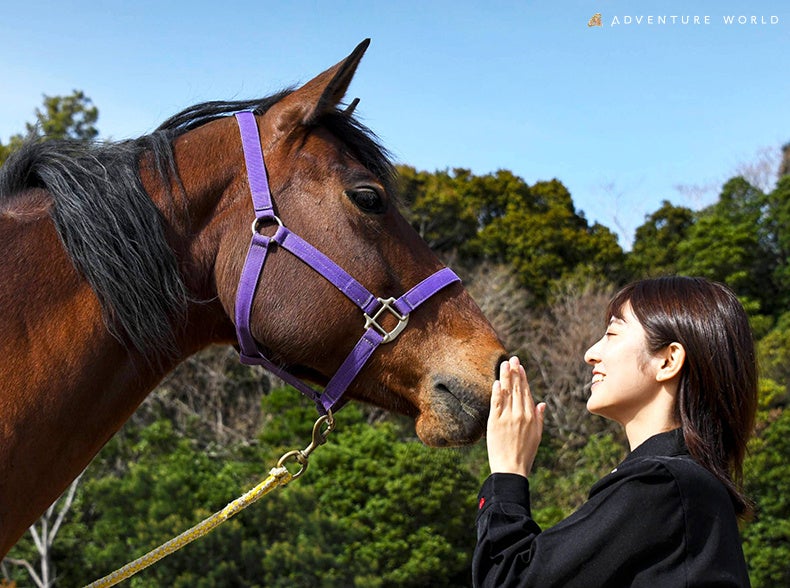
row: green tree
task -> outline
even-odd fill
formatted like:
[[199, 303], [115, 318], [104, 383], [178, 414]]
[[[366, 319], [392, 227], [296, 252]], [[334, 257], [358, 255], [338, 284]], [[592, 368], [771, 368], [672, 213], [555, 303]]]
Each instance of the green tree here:
[[782, 148], [782, 157], [777, 174], [779, 179], [786, 175], [790, 175], [790, 143], [786, 143]]
[[75, 89], [70, 96], [43, 96], [43, 106], [35, 110], [35, 123], [26, 123], [26, 135], [16, 134], [11, 136], [7, 145], [0, 144], [0, 166], [11, 153], [23, 145], [26, 139], [61, 139], [92, 140], [99, 134], [95, 124], [98, 119], [98, 109], [92, 103], [91, 99], [81, 91]]
[[52, 139], [92, 140], [99, 134], [95, 126], [98, 118], [98, 109], [92, 104], [92, 100], [81, 91], [75, 89], [70, 96], [43, 96], [43, 108], [37, 108], [35, 112], [36, 122], [26, 124], [27, 134]]
[[790, 585], [790, 459], [790, 413], [787, 409], [787, 387], [763, 378], [760, 388], [760, 406], [757, 419], [756, 436], [750, 441], [748, 455], [744, 470], [747, 493], [755, 503], [754, 519], [747, 524], [743, 532], [743, 548], [749, 566], [751, 582], [754, 588], [770, 588]]
[[[759, 319], [759, 315], [772, 315], [777, 311], [776, 302], [778, 298], [774, 275], [777, 261], [772, 249], [770, 232], [765, 222], [766, 196], [742, 178], [737, 176], [724, 185], [718, 202], [700, 211], [694, 224], [689, 229], [687, 238], [678, 245], [678, 271], [688, 275], [698, 275], [726, 283], [737, 293], [752, 316]], [[762, 325], [759, 329], [763, 331], [768, 321], [758, 322], [752, 326]]]
[[779, 180], [774, 190], [768, 195], [766, 220], [771, 241], [769, 250], [776, 261], [774, 276], [777, 286], [778, 299], [776, 306], [783, 309], [790, 307], [790, 175], [784, 175]]
[[503, 214], [508, 200], [521, 198], [528, 188], [522, 180], [508, 171], [502, 170], [482, 176], [475, 176], [470, 170], [459, 168], [431, 173], [416, 170], [407, 166], [400, 166], [399, 171], [401, 193], [407, 206], [407, 217], [418, 232], [435, 251], [442, 252], [459, 250], [485, 226]]
[[432, 174], [425, 172], [417, 172], [414, 168], [402, 166], [399, 170], [400, 191], [408, 205], [407, 216], [412, 225], [435, 252], [455, 250], [475, 234], [477, 227], [477, 212], [474, 207], [474, 203], [465, 199], [463, 193], [458, 190], [458, 175], [463, 174], [463, 170], [457, 170], [452, 174], [446, 171], [438, 171]]
[[679, 245], [686, 237], [694, 221], [694, 214], [691, 209], [680, 206], [675, 206], [665, 199], [659, 209], [647, 217], [645, 223], [636, 229], [635, 236], [632, 249], [627, 258], [627, 266], [632, 277], [636, 278], [650, 276], [669, 275], [677, 272], [678, 252]]
[[575, 210], [570, 193], [557, 179], [530, 186], [506, 169], [478, 177], [468, 170], [459, 168], [452, 171], [420, 172], [408, 167], [400, 167], [400, 190], [408, 207], [407, 216], [420, 235], [439, 253], [458, 253], [457, 264], [471, 268], [485, 261], [512, 267], [521, 284], [528, 289], [537, 300], [545, 300], [553, 282], [582, 266], [589, 267], [591, 272], [616, 277], [621, 277], [624, 255], [613, 232], [599, 224], [589, 225], [583, 215]]
[[[460, 586], [469, 584], [469, 567], [474, 538], [469, 531], [469, 514], [473, 513], [478, 480], [465, 469], [457, 451], [431, 449], [408, 437], [413, 436], [412, 427], [389, 421], [370, 426], [358, 405], [349, 405], [337, 416], [338, 426], [327, 444], [313, 454], [308, 473], [257, 511], [261, 526], [271, 519], [279, 519], [277, 532], [271, 533], [262, 561], [264, 586], [307, 586]], [[295, 443], [294, 434], [298, 424], [303, 431], [306, 411], [315, 413], [309, 403], [294, 402], [293, 391], [274, 390], [266, 399], [266, 413], [279, 415], [263, 430], [262, 445], [277, 448], [275, 453]]]
[[[112, 440], [111, 445], [89, 471], [90, 479], [84, 483], [80, 493], [81, 516], [77, 522], [81, 529], [79, 545], [60, 566], [63, 585], [80, 585], [103, 576], [173, 537], [214, 513], [240, 494], [247, 481], [248, 471], [234, 454], [221, 450], [207, 451], [175, 432], [170, 421], [160, 420], [141, 429], [127, 428], [124, 434]], [[240, 583], [243, 573], [234, 551], [240, 547], [244, 535], [242, 522], [234, 519], [131, 580], [131, 586], [223, 586]]]
[[5, 146], [0, 139], [0, 167], [12, 153], [20, 148], [24, 143], [24, 139], [22, 135], [12, 135], [9, 141]]
[[467, 245], [465, 250], [472, 255], [511, 265], [522, 284], [538, 301], [545, 301], [551, 289], [551, 285], [580, 267], [587, 267], [592, 272], [617, 278], [621, 275], [624, 256], [615, 236], [609, 229], [598, 224], [589, 225], [583, 215], [576, 211], [570, 194], [558, 179], [547, 182], [539, 182], [507, 201], [504, 214], [492, 219]]
[[758, 354], [760, 369], [763, 377], [768, 378], [785, 387], [788, 394], [790, 394], [790, 312], [786, 312], [779, 318], [774, 326], [758, 343]]

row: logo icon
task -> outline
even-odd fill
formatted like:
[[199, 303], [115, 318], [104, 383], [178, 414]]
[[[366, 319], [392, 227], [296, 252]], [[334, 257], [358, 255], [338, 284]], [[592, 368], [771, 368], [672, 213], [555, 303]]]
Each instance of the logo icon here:
[[588, 22], [588, 27], [601, 27], [602, 25], [602, 14], [600, 13], [595, 13], [592, 17]]

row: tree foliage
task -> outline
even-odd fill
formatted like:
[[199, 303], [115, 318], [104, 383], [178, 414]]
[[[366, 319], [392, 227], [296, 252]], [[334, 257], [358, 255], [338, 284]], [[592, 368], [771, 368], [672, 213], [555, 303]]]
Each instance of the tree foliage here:
[[603, 275], [621, 276], [624, 256], [613, 232], [598, 223], [590, 225], [582, 214], [576, 210], [569, 192], [558, 180], [538, 182], [531, 187], [520, 178], [505, 170], [483, 176], [475, 176], [468, 170], [438, 171], [432, 174], [401, 167], [402, 185], [411, 223], [436, 251], [442, 252], [457, 251], [461, 264], [476, 265], [482, 262], [509, 265], [521, 284], [537, 300], [546, 300], [552, 285], [583, 266]]
[[743, 530], [743, 546], [754, 588], [765, 588], [790, 585], [790, 491], [790, 413], [787, 409], [788, 397], [786, 386], [782, 386], [771, 380], [765, 378], [760, 385], [760, 408], [758, 414], [756, 436], [750, 441], [748, 458], [745, 463], [746, 490], [755, 504], [754, 518]]
[[742, 178], [738, 177], [730, 180], [723, 187], [719, 201], [699, 213], [687, 236], [678, 247], [679, 258], [678, 271], [688, 275], [700, 275], [730, 285], [755, 314], [772, 314], [775, 310], [776, 290], [773, 277], [777, 261], [770, 248], [770, 238], [764, 220], [766, 196]]
[[473, 510], [478, 480], [461, 467], [458, 453], [452, 450], [436, 451], [403, 439], [403, 430], [390, 421], [372, 427], [365, 422], [360, 411], [348, 406], [337, 416], [341, 421], [337, 436], [317, 452], [310, 467], [324, 473], [300, 480], [297, 493], [285, 492], [272, 505], [294, 519], [287, 532], [270, 546], [264, 561], [264, 586], [459, 586], [468, 584], [468, 570], [473, 543], [464, 514]]
[[676, 273], [679, 255], [678, 248], [687, 236], [689, 230], [693, 225], [694, 215], [692, 210], [685, 207], [672, 205], [669, 201], [664, 200], [658, 210], [647, 216], [645, 223], [636, 229], [633, 245], [627, 261], [628, 268], [633, 275], [650, 276], [670, 275]]
[[790, 310], [781, 315], [774, 326], [758, 343], [758, 356], [762, 376], [784, 386], [786, 390], [790, 395]]
[[[766, 226], [769, 240], [766, 249], [775, 261], [774, 277], [777, 297], [775, 306], [780, 309], [790, 308], [790, 175], [784, 175], [779, 180], [774, 190], [767, 196]], [[786, 153], [790, 153], [789, 148]]]
[[43, 96], [43, 106], [35, 110], [35, 122], [26, 124], [26, 134], [16, 134], [11, 136], [7, 145], [3, 145], [0, 140], [0, 166], [11, 153], [23, 145], [26, 140], [45, 139], [58, 139], [91, 140], [98, 136], [98, 130], [95, 125], [98, 119], [98, 109], [92, 104], [92, 100], [81, 91], [75, 89], [70, 96]]
[[[361, 410], [351, 405], [338, 414], [338, 427], [327, 444], [314, 453], [307, 474], [241, 513], [212, 532], [130, 580], [132, 586], [166, 585], [171, 586], [466, 586], [473, 541], [466, 516], [473, 511], [478, 479], [463, 467], [459, 451], [436, 451], [404, 438], [404, 428], [394, 421], [370, 426]], [[273, 465], [282, 451], [306, 446], [315, 409], [291, 388], [277, 389], [264, 399], [264, 412], [271, 415], [258, 446], [238, 446], [232, 449], [204, 448], [175, 429], [171, 420], [163, 418], [141, 426], [134, 422], [114, 438], [86, 474], [91, 479], [79, 488], [77, 514], [69, 523], [69, 541], [58, 554], [59, 581], [64, 585], [82, 585], [119, 567], [202, 520], [250, 487]], [[21, 580], [24, 574], [17, 570], [12, 579]], [[26, 549], [26, 541], [15, 548], [15, 552]]]

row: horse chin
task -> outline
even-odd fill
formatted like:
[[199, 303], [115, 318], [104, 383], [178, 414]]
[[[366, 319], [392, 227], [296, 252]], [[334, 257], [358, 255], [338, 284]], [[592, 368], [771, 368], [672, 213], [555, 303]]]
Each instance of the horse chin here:
[[467, 386], [455, 380], [448, 380], [435, 379], [429, 399], [418, 415], [415, 424], [416, 433], [423, 443], [432, 447], [444, 447], [468, 445], [480, 439], [486, 428], [489, 407], [487, 398], [482, 399]]

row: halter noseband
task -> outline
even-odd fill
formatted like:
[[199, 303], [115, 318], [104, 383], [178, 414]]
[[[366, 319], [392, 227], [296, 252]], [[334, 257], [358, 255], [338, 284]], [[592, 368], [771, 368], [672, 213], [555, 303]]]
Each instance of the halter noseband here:
[[[296, 388], [313, 400], [321, 414], [329, 411], [336, 405], [345, 391], [379, 345], [393, 341], [405, 328], [411, 312], [436, 293], [460, 279], [451, 269], [444, 268], [434, 273], [397, 299], [376, 297], [325, 255], [285, 227], [275, 213], [268, 182], [255, 116], [250, 112], [240, 112], [235, 115], [239, 126], [252, 199], [256, 217], [252, 225], [252, 238], [241, 276], [236, 299], [235, 318], [241, 362], [248, 365], [260, 365]], [[363, 335], [321, 393], [277, 366], [262, 354], [251, 333], [250, 318], [255, 291], [272, 242], [292, 253], [334, 285], [362, 310], [365, 318]], [[380, 324], [379, 319], [385, 313], [391, 313], [398, 321], [395, 327], [389, 331]], [[263, 235], [260, 231], [263, 226], [276, 223], [277, 228], [272, 236]]]

